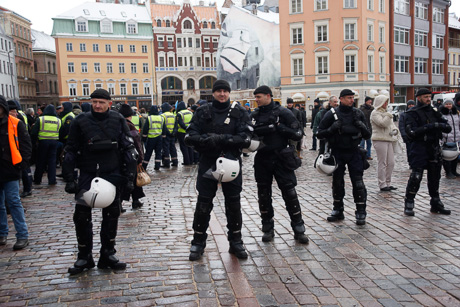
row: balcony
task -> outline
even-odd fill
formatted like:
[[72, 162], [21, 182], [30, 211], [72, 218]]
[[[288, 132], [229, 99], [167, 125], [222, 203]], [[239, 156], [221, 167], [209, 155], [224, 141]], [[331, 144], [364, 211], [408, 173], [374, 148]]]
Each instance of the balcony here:
[[460, 39], [450, 38], [449, 39], [448, 44], [449, 48], [460, 48]]

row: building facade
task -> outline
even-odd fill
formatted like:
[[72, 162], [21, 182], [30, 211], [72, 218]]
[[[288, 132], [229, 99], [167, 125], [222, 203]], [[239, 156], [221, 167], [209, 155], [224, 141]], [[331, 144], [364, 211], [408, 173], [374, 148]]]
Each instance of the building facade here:
[[342, 89], [347, 88], [351, 89], [355, 92], [356, 104], [363, 104], [365, 96], [374, 96], [379, 93], [387, 93], [389, 89], [389, 13], [388, 0], [320, 0], [316, 1], [302, 0], [280, 1], [280, 29], [281, 69], [281, 91], [284, 103], [289, 96], [300, 104], [305, 103], [307, 111], [312, 108], [314, 98], [325, 100], [332, 95], [338, 95]]
[[25, 107], [32, 107], [36, 108], [37, 104], [36, 99], [36, 92], [34, 72], [34, 67], [32, 47], [31, 26], [30, 20], [14, 12], [0, 6], [0, 21], [6, 34], [13, 38], [13, 42], [15, 53], [15, 57], [17, 81], [17, 89], [13, 89], [13, 93], [16, 98], [19, 98], [21, 104]]
[[4, 96], [7, 100], [12, 99], [18, 99], [17, 86], [17, 78], [15, 66], [15, 55], [14, 42], [12, 38], [6, 34], [3, 28], [2, 24], [0, 24], [0, 95]]
[[177, 101], [184, 101], [187, 105], [191, 105], [201, 99], [212, 100], [212, 86], [216, 78], [217, 54], [220, 32], [220, 24], [218, 12], [216, 6], [191, 5], [189, 0], [184, 0], [182, 5], [151, 3], [151, 14], [153, 21], [154, 44], [158, 95], [158, 103], [166, 102], [173, 103]]
[[433, 91], [442, 91], [448, 89], [448, 29], [448, 9], [451, 1], [443, 0], [390, 0], [390, 23], [390, 39], [391, 43], [390, 50], [391, 63], [390, 67], [391, 81], [391, 102], [403, 103], [410, 99], [415, 99], [415, 93], [418, 88], [425, 87], [429, 88]]
[[459, 17], [453, 13], [449, 13], [449, 25], [448, 56], [448, 76], [449, 90], [451, 91], [460, 92], [460, 24]]
[[108, 3], [85, 3], [53, 18], [54, 22], [52, 34], [55, 40], [58, 76], [59, 96], [60, 102], [69, 101], [81, 103], [90, 100], [90, 95], [96, 88], [104, 88], [109, 91], [114, 102], [122, 102], [141, 107], [149, 108], [155, 102], [154, 75], [154, 58], [152, 44], [152, 22], [147, 7], [140, 5], [127, 5]]
[[44, 105], [49, 104], [58, 105], [59, 99], [58, 79], [56, 61], [55, 42], [52, 37], [43, 32], [37, 31], [32, 29], [33, 51], [34, 67], [36, 86], [36, 99], [38, 105]]

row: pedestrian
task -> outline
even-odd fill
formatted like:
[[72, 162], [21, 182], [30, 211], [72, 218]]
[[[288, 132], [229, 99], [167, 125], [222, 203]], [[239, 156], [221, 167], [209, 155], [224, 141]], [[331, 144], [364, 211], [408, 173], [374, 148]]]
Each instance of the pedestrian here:
[[175, 145], [175, 141], [176, 139], [174, 131], [175, 124], [176, 118], [172, 112], [173, 106], [167, 102], [166, 102], [161, 105], [162, 111], [161, 115], [164, 119], [167, 128], [166, 133], [163, 137], [162, 146], [162, 157], [163, 163], [162, 167], [169, 168], [171, 164], [174, 167], [178, 165], [177, 152]]
[[343, 199], [345, 195], [345, 186], [344, 179], [345, 169], [347, 166], [353, 189], [353, 195], [356, 206], [355, 216], [357, 225], [365, 225], [366, 211], [367, 191], [363, 179], [364, 166], [366, 157], [361, 154], [359, 145], [362, 138], [366, 139], [369, 138], [371, 133], [365, 123], [365, 118], [363, 113], [358, 109], [353, 107], [354, 101], [354, 92], [349, 89], [345, 89], [340, 92], [340, 103], [339, 107], [329, 110], [324, 116], [319, 125], [318, 134], [318, 139], [326, 139], [331, 149], [331, 153], [337, 164], [337, 168], [333, 173], [332, 184], [333, 200], [334, 200], [332, 213], [327, 219], [330, 223], [344, 219], [344, 206]]
[[365, 117], [365, 123], [371, 132], [371, 136], [367, 139], [362, 139], [361, 144], [360, 142], [360, 147], [364, 148], [367, 150], [366, 157], [368, 160], [373, 160], [372, 155], [371, 157], [372, 141], [372, 131], [370, 118], [374, 108], [372, 105], [373, 103], [372, 98], [371, 98], [367, 96], [363, 105], [361, 105], [359, 109], [362, 111]]
[[28, 130], [30, 130], [33, 125], [35, 121], [35, 112], [33, 108], [29, 108], [25, 111], [28, 121]]
[[[310, 128], [313, 130], [315, 118], [321, 108], [321, 103], [319, 99], [317, 97], [314, 101], [314, 105], [312, 111], [312, 116]], [[317, 149], [317, 144], [316, 133], [313, 133], [312, 136], [312, 147], [309, 149], [312, 151], [316, 151]]]
[[[138, 130], [135, 126], [131, 121], [134, 114], [133, 110], [128, 104], [123, 104], [120, 108], [119, 113], [126, 119], [130, 134], [134, 142], [134, 145], [138, 153], [137, 164], [139, 166], [141, 166], [144, 158], [144, 153], [143, 148]], [[139, 200], [145, 196], [142, 186], [137, 186], [136, 183], [137, 175], [137, 171], [133, 178], [133, 184], [134, 188], [131, 190], [123, 188], [122, 191], [121, 199], [125, 201], [129, 201], [132, 196], [132, 209], [136, 209], [141, 208], [144, 204]]]
[[[126, 268], [126, 263], [121, 262], [116, 256], [115, 244], [121, 207], [120, 192], [122, 186], [129, 190], [133, 188], [133, 180], [137, 163], [137, 154], [126, 121], [118, 112], [109, 110], [112, 101], [108, 91], [100, 88], [95, 90], [91, 95], [91, 110], [76, 117], [72, 123], [69, 136], [65, 150], [66, 154], [63, 166], [63, 173], [66, 184], [65, 189], [66, 193], [77, 194], [73, 218], [78, 244], [78, 252], [77, 261], [68, 271], [71, 275], [80, 273], [84, 270], [93, 268], [95, 264], [92, 256], [93, 242], [92, 217], [92, 207], [83, 197], [87, 193], [92, 193], [95, 202], [98, 195], [107, 196], [108, 190], [98, 191], [91, 188], [93, 182], [109, 182], [105, 185], [113, 191], [113, 197], [101, 197], [101, 201], [106, 200], [105, 206], [102, 210], [102, 220], [100, 234], [101, 247], [98, 268], [105, 269], [122, 270]], [[74, 167], [79, 167], [80, 173], [77, 184], [74, 179]]]
[[415, 104], [414, 100], [408, 100], [406, 104], [406, 111], [401, 112], [399, 116], [399, 121], [398, 123], [399, 131], [404, 142], [406, 147], [406, 151], [407, 161], [409, 161], [409, 146], [410, 140], [406, 133], [405, 125], [405, 121], [407, 113], [407, 111], [411, 108], [415, 106]]
[[189, 125], [192, 118], [193, 114], [192, 112], [186, 109], [185, 102], [181, 101], [177, 104], [177, 110], [175, 123], [176, 126], [174, 130], [178, 140], [181, 152], [183, 156], [183, 161], [182, 165], [188, 166], [193, 164], [194, 157], [193, 156], [193, 149], [190, 147], [185, 145], [184, 139], [186, 134], [186, 130]]
[[[287, 98], [287, 102], [286, 100], [287, 105], [287, 109], [291, 111], [299, 123], [300, 127], [302, 124], [302, 115], [300, 111], [295, 108], [294, 107], [294, 102], [292, 98]], [[300, 141], [289, 140], [290, 143], [296, 148], [298, 156], [302, 159], [300, 152], [301, 150], [300, 145]], [[302, 137], [304, 133], [302, 128], [302, 130]]]
[[29, 243], [29, 235], [23, 207], [20, 200], [19, 191], [19, 179], [21, 175], [21, 168], [27, 168], [31, 155], [32, 150], [30, 138], [25, 123], [21, 121], [13, 116], [9, 115], [9, 108], [7, 102], [4, 97], [0, 95], [0, 145], [2, 149], [0, 153], [0, 246], [7, 245], [7, 238], [9, 233], [7, 215], [5, 203], [8, 203], [9, 209], [14, 225], [16, 232], [16, 242], [13, 247], [14, 250], [19, 250], [25, 248]]
[[[332, 95], [334, 96], [330, 96], [329, 100], [323, 103], [323, 108], [319, 111], [315, 117], [315, 119], [313, 127], [313, 132], [316, 136], [321, 121], [324, 116], [330, 109], [335, 108], [338, 106], [338, 100], [337, 96]], [[320, 138], [319, 143], [319, 150], [318, 155], [320, 155], [324, 153], [325, 152], [325, 148], [326, 140]]]
[[305, 228], [300, 205], [295, 187], [297, 183], [295, 172], [292, 168], [288, 168], [285, 163], [290, 163], [280, 155], [280, 152], [288, 146], [290, 140], [299, 141], [303, 135], [301, 125], [291, 112], [285, 108], [274, 103], [271, 89], [267, 86], [260, 86], [254, 90], [255, 100], [258, 106], [251, 115], [251, 119], [255, 122], [254, 133], [265, 146], [258, 150], [254, 160], [254, 166], [255, 178], [257, 183], [259, 208], [261, 214], [262, 222], [262, 242], [268, 242], [273, 240], [275, 234], [274, 229], [274, 211], [272, 203], [272, 186], [273, 178], [275, 178], [284, 200], [286, 209], [290, 217], [295, 240], [304, 244], [308, 244], [308, 238], [305, 234]]
[[56, 167], [59, 133], [61, 126], [61, 121], [58, 117], [54, 105], [50, 104], [43, 110], [43, 115], [38, 118], [32, 128], [31, 133], [32, 143], [35, 144], [38, 142], [37, 153], [36, 166], [34, 174], [34, 184], [39, 185], [41, 184], [43, 174], [47, 168], [48, 185], [56, 185]]
[[83, 102], [81, 105], [82, 112], [90, 112], [91, 110], [91, 104], [87, 102]]
[[149, 115], [147, 119], [146, 123], [143, 127], [142, 138], [146, 148], [144, 158], [143, 164], [143, 168], [147, 170], [147, 168], [153, 152], [155, 153], [155, 157], [154, 170], [159, 170], [161, 165], [162, 157], [162, 143], [167, 130], [164, 117], [159, 114], [158, 108], [156, 105], [152, 105], [149, 111]]
[[244, 108], [245, 106], [245, 108], [248, 113], [249, 116], [251, 113], [250, 103], [249, 105], [249, 103], [245, 103]]
[[384, 95], [378, 95], [375, 99], [375, 107], [370, 116], [370, 121], [372, 129], [372, 141], [376, 152], [378, 164], [377, 167], [378, 179], [378, 183], [380, 190], [385, 192], [398, 189], [391, 185], [391, 177], [395, 165], [394, 154], [394, 143], [397, 139], [396, 136], [398, 135], [399, 131], [394, 124], [393, 119], [393, 115], [387, 110], [389, 101], [389, 97]]
[[442, 160], [441, 148], [439, 142], [442, 137], [442, 133], [448, 133], [452, 130], [446, 119], [442, 117], [442, 114], [431, 106], [431, 91], [425, 88], [420, 88], [416, 94], [417, 101], [416, 106], [407, 111], [405, 122], [406, 126], [406, 133], [410, 140], [409, 153], [409, 163], [411, 168], [411, 172], [406, 189], [404, 214], [410, 216], [414, 216], [414, 199], [419, 189], [425, 168], [427, 171], [427, 184], [430, 197], [431, 212], [448, 215], [452, 212], [445, 208], [440, 199], [439, 192], [439, 186], [441, 174]]
[[[216, 80], [213, 85], [212, 92], [213, 98], [211, 102], [202, 106], [195, 112], [187, 132], [185, 139], [186, 144], [195, 148], [200, 154], [196, 187], [198, 191], [198, 195], [193, 224], [194, 235], [191, 245], [189, 260], [194, 261], [200, 259], [206, 246], [207, 230], [213, 205], [213, 201], [218, 187], [218, 181], [204, 176], [206, 172], [215, 168], [217, 159], [222, 162], [231, 160], [238, 163], [237, 169], [227, 169], [227, 173], [233, 176], [233, 180], [221, 183], [225, 201], [225, 212], [227, 220], [229, 246], [229, 252], [242, 260], [248, 257], [243, 243], [241, 231], [242, 227], [242, 219], [240, 197], [242, 189], [241, 156], [242, 148], [250, 146], [250, 133], [248, 113], [243, 107], [235, 103], [230, 104], [230, 95], [231, 89], [229, 83], [224, 80]], [[225, 161], [221, 156], [227, 156]], [[236, 163], [232, 163], [233, 168]], [[228, 172], [234, 171], [234, 174]]]
[[[444, 144], [450, 143], [455, 146], [460, 142], [460, 117], [458, 109], [453, 105], [453, 101], [447, 98], [439, 109], [441, 113], [451, 127], [452, 131], [448, 133], [443, 133], [442, 140]], [[451, 161], [443, 160], [443, 166], [446, 174], [446, 178], [450, 179], [454, 179], [460, 175], [457, 171], [458, 158]]]
[[82, 114], [82, 110], [80, 106], [81, 105], [76, 104], [78, 105], [74, 105], [72, 108], [72, 113], [76, 116], [80, 114], [81, 112]]
[[[62, 102], [63, 111], [60, 114], [61, 124], [61, 128], [59, 131], [59, 140], [57, 154], [57, 159], [58, 165], [62, 165], [63, 155], [63, 148], [65, 147], [68, 137], [70, 129], [71, 124], [76, 115], [75, 115], [73, 111], [74, 109], [71, 102]], [[58, 177], [62, 177], [62, 174], [59, 174]]]

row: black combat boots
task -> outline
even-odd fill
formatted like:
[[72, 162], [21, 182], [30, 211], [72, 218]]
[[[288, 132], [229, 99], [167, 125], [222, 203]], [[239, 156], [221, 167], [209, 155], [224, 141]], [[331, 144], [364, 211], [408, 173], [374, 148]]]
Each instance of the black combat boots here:
[[91, 254], [85, 256], [81, 256], [79, 255], [77, 260], [74, 264], [74, 266], [68, 269], [68, 274], [73, 275], [81, 273], [86, 269], [91, 269], [95, 267], [95, 263]]
[[435, 197], [431, 199], [430, 203], [431, 207], [430, 212], [435, 213], [443, 214], [445, 215], [449, 215], [451, 214], [451, 210], [446, 209], [440, 199], [436, 197]]

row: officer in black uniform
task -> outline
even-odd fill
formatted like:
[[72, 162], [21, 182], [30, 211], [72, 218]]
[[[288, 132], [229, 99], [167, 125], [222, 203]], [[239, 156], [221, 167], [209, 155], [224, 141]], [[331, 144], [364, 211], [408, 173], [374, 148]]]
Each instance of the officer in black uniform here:
[[354, 101], [354, 92], [348, 89], [341, 90], [339, 99], [340, 103], [339, 107], [330, 109], [324, 116], [319, 125], [317, 135], [319, 139], [326, 139], [337, 164], [337, 168], [334, 172], [332, 186], [334, 203], [332, 213], [326, 220], [333, 222], [344, 219], [344, 206], [343, 199], [345, 195], [344, 180], [344, 176], [346, 165], [348, 169], [353, 188], [353, 195], [356, 206], [355, 216], [357, 225], [365, 225], [367, 192], [363, 179], [364, 163], [368, 162], [359, 149], [359, 145], [362, 138], [367, 139], [371, 136], [370, 128], [366, 126], [364, 114], [358, 109], [353, 107]]
[[427, 88], [422, 88], [417, 91], [416, 96], [417, 102], [415, 107], [413, 107], [406, 112], [405, 123], [406, 127], [405, 131], [409, 141], [408, 147], [409, 151], [408, 155], [411, 172], [406, 189], [404, 214], [410, 216], [414, 216], [414, 200], [420, 186], [423, 175], [424, 169], [427, 169], [427, 184], [430, 197], [431, 212], [448, 215], [452, 212], [444, 208], [439, 196], [439, 184], [441, 176], [442, 160], [441, 148], [438, 141], [442, 138], [442, 133], [449, 133], [452, 129], [440, 112], [434, 109], [431, 105], [431, 93]]
[[[272, 97], [272, 90], [267, 86], [260, 86], [254, 92], [255, 99], [258, 107], [251, 115], [254, 125], [254, 134], [263, 142], [264, 146], [258, 150], [254, 160], [255, 176], [258, 188], [259, 206], [262, 220], [263, 242], [268, 242], [274, 239], [274, 212], [272, 202], [272, 182], [274, 177], [281, 191], [285, 204], [287, 210], [291, 219], [291, 226], [294, 232], [294, 239], [304, 244], [308, 243], [308, 237], [304, 234], [305, 228], [299, 201], [295, 188], [297, 184], [296, 176], [294, 170], [286, 167], [283, 160], [280, 156], [280, 151], [288, 146], [289, 140], [298, 141], [302, 138], [302, 126], [291, 111], [274, 103]], [[294, 160], [294, 150], [292, 157]]]
[[200, 107], [196, 111], [186, 132], [185, 141], [186, 145], [191, 146], [200, 153], [200, 157], [196, 187], [198, 191], [198, 195], [193, 224], [194, 235], [189, 260], [193, 261], [200, 259], [205, 249], [207, 236], [206, 231], [209, 225], [210, 216], [213, 206], [213, 202], [218, 186], [218, 182], [203, 176], [209, 169], [216, 165], [216, 160], [221, 156], [230, 154], [240, 162], [240, 173], [233, 181], [221, 183], [225, 201], [225, 211], [227, 219], [228, 237], [230, 247], [229, 252], [242, 260], [248, 257], [244, 247], [241, 234], [242, 222], [240, 199], [240, 194], [242, 190], [241, 156], [242, 148], [249, 146], [251, 136], [248, 113], [245, 109], [236, 103], [231, 104], [229, 98], [231, 89], [229, 83], [224, 80], [217, 80], [212, 87], [213, 97], [211, 102]]
[[[102, 210], [101, 241], [100, 258], [98, 262], [98, 268], [110, 268], [115, 270], [126, 269], [126, 263], [120, 262], [116, 256], [115, 243], [118, 221], [121, 210], [120, 187], [123, 186], [130, 190], [133, 190], [133, 180], [136, 169], [136, 163], [137, 154], [126, 121], [118, 112], [109, 110], [112, 103], [110, 95], [105, 89], [97, 89], [91, 95], [91, 112], [82, 113], [73, 120], [65, 149], [65, 157], [63, 167], [63, 175], [66, 182], [65, 192], [74, 194], [83, 190], [89, 191], [94, 177], [101, 177], [116, 186], [116, 196], [112, 204]], [[73, 267], [68, 270], [70, 274], [78, 274], [84, 270], [93, 268], [95, 264], [92, 255], [93, 242], [92, 219], [92, 208], [77, 202], [73, 218], [75, 225], [78, 244], [78, 258]], [[74, 180], [74, 167], [80, 168], [80, 175], [78, 179], [78, 185]]]

